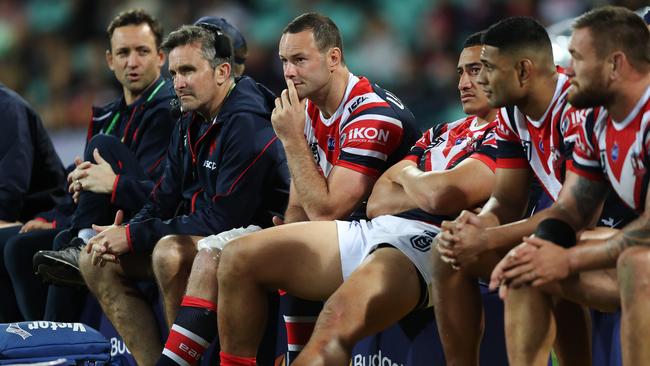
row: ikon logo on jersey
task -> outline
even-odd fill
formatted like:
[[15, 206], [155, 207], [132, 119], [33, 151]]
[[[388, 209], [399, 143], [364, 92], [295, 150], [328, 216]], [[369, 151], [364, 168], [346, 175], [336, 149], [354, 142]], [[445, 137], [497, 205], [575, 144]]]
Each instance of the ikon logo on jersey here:
[[357, 128], [351, 129], [347, 135], [348, 141], [361, 140], [375, 140], [383, 143], [387, 143], [389, 138], [390, 131], [382, 129], [378, 129], [373, 127], [359, 127]]

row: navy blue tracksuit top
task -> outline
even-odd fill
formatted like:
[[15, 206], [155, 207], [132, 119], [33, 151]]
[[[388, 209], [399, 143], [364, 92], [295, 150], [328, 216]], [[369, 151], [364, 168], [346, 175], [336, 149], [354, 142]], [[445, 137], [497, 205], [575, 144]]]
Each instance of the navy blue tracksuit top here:
[[[123, 95], [111, 102], [103, 106], [92, 106], [92, 118], [88, 128], [86, 145], [95, 135], [104, 134], [113, 136], [121, 141], [131, 152], [148, 178], [139, 180], [133, 176], [121, 174], [118, 169], [111, 197], [110, 203], [116, 207], [130, 212], [138, 212], [147, 201], [156, 181], [162, 176], [167, 148], [171, 136], [174, 131], [176, 122], [172, 116], [170, 102], [175, 96], [171, 81], [159, 76], [143, 93], [138, 99], [131, 104], [127, 106]], [[53, 224], [55, 228], [65, 227], [69, 224], [76, 206], [70, 201], [60, 205], [49, 211], [39, 213], [38, 217]], [[71, 165], [70, 170], [75, 168]]]
[[283, 214], [288, 196], [289, 172], [282, 144], [275, 135], [270, 120], [275, 97], [269, 90], [248, 77], [236, 78], [236, 84], [225, 100], [220, 111], [214, 121], [207, 121], [195, 112], [184, 113], [177, 125], [177, 131], [172, 136], [162, 177], [155, 186], [149, 201], [127, 226], [127, 240], [132, 251], [150, 253], [158, 240], [166, 235], [173, 234], [206, 236], [250, 224], [270, 227], [272, 215]]
[[0, 220], [9, 221], [19, 220], [24, 221], [31, 219], [36, 213], [49, 209], [65, 199], [65, 170], [38, 115], [25, 100], [16, 93], [0, 83], [0, 126], [2, 126], [0, 136]]

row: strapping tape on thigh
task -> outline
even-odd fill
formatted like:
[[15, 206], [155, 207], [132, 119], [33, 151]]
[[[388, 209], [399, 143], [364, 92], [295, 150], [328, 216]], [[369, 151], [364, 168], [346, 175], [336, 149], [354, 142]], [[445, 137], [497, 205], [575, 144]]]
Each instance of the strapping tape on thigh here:
[[261, 227], [254, 225], [248, 225], [250, 226], [237, 228], [222, 232], [216, 235], [212, 235], [204, 238], [198, 241], [197, 246], [197, 250], [208, 249], [216, 249], [223, 250], [230, 241], [234, 239], [253, 232], [261, 230]]

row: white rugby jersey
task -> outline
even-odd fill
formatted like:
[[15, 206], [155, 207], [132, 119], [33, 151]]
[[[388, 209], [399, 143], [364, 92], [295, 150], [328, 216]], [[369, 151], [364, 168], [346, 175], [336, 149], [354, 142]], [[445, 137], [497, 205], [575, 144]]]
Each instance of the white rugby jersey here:
[[623, 121], [615, 121], [610, 117], [605, 109], [596, 110], [588, 116], [586, 124], [587, 137], [585, 144], [576, 144], [573, 153], [573, 162], [569, 166], [570, 170], [589, 179], [609, 181], [613, 189], [624, 202], [638, 213], [642, 213], [644, 209], [650, 175], [647, 168], [650, 163], [650, 86], [648, 86], [644, 94], [628, 116]]

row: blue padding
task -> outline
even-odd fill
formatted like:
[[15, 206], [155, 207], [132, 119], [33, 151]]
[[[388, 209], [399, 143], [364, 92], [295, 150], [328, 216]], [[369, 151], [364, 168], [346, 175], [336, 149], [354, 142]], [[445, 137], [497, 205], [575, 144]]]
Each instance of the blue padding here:
[[85, 361], [99, 361], [98, 365], [109, 361], [109, 343], [107, 339], [94, 329], [82, 323], [62, 323], [43, 321], [30, 321], [17, 323], [6, 323], [0, 325], [0, 365], [56, 360], [64, 357], [71, 364], [75, 364], [77, 360]]

